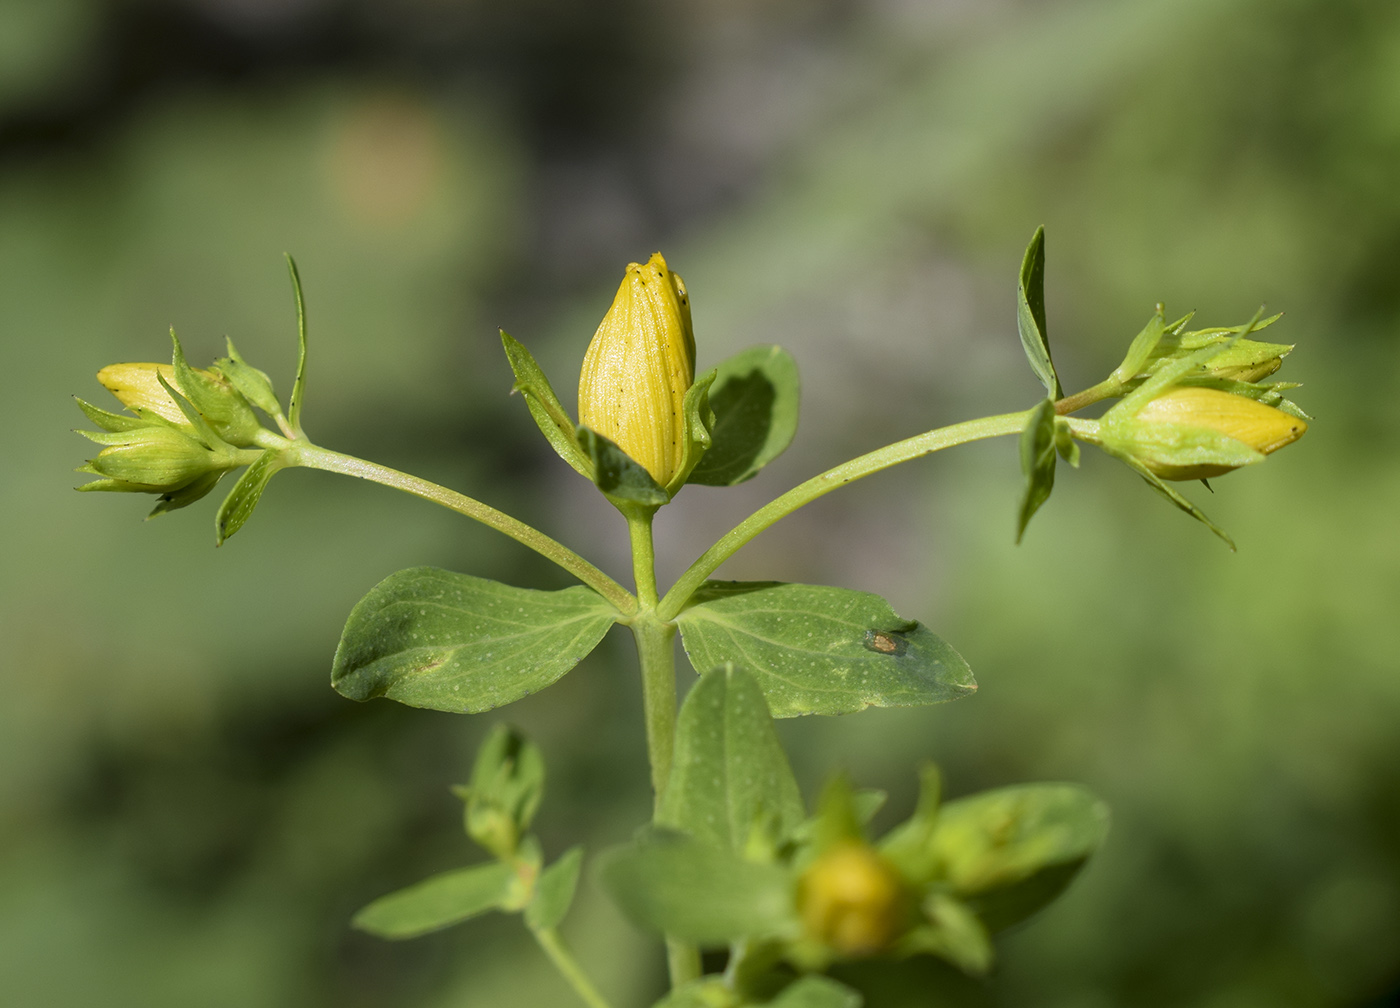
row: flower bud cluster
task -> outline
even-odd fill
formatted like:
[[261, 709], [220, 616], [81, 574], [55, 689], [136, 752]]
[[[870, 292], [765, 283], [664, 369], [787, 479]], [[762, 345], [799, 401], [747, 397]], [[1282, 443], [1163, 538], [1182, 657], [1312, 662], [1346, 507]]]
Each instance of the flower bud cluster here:
[[79, 471], [100, 477], [78, 488], [85, 491], [141, 492], [161, 496], [153, 515], [185, 506], [208, 494], [227, 471], [248, 463], [265, 431], [244, 395], [218, 367], [195, 369], [187, 366], [177, 340], [172, 364], [124, 363], [105, 366], [96, 377], [131, 414], [111, 413], [78, 399], [80, 407], [102, 432], [79, 432], [104, 448]]
[[1170, 326], [1162, 325], [1160, 309], [1114, 376], [1137, 386], [1101, 418], [1102, 445], [1160, 480], [1208, 479], [1258, 461], [1299, 439], [1307, 430], [1306, 415], [1281, 394], [1296, 384], [1261, 382], [1276, 371], [1293, 346], [1248, 339], [1247, 335], [1274, 322], [1279, 316], [1237, 327], [1184, 331], [1190, 316]]

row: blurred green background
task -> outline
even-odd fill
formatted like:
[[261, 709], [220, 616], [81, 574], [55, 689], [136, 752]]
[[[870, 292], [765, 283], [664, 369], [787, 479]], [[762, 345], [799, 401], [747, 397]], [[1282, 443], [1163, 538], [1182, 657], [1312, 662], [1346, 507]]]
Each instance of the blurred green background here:
[[[330, 654], [353, 601], [393, 570], [423, 562], [543, 588], [564, 578], [495, 533], [388, 490], [306, 470], [279, 477], [250, 526], [216, 552], [210, 500], [146, 525], [147, 498], [75, 495], [70, 470], [91, 453], [70, 395], [105, 399], [91, 375], [107, 362], [166, 358], [173, 324], [195, 364], [221, 353], [225, 333], [287, 390], [294, 361], [294, 316], [281, 253], [299, 257], [314, 342], [305, 424], [321, 443], [419, 473], [516, 511], [615, 571], [625, 571], [621, 522], [540, 440], [510, 385], [496, 326], [531, 345], [567, 402], [581, 354], [627, 263], [662, 248], [691, 289], [701, 368], [752, 342], [784, 343], [803, 367], [805, 416], [793, 449], [751, 483], [732, 490], [690, 489], [659, 518], [663, 572], [672, 575], [748, 509], [844, 457], [946, 422], [1031, 405], [1039, 389], [1019, 356], [1012, 296], [1022, 248], [1037, 224], [1047, 225], [1049, 329], [1066, 386], [1085, 387], [1108, 373], [1158, 300], [1211, 326], [1244, 322], [1261, 301], [1288, 314], [1269, 337], [1299, 344], [1284, 371], [1318, 421], [1297, 448], [1191, 494], [1238, 539], [1238, 555], [1155, 498], [1124, 468], [1099, 455], [1068, 471], [1019, 548], [1011, 544], [1020, 474], [1011, 440], [978, 445], [874, 478], [810, 507], [730, 561], [724, 575], [837, 583], [878, 592], [958, 646], [982, 683], [978, 696], [949, 706], [782, 724], [809, 796], [833, 766], [892, 793], [885, 822], [908, 810], [918, 760], [937, 759], [954, 794], [1028, 779], [1077, 779], [1107, 798], [1116, 817], [1109, 844], [1061, 902], [1004, 941], [997, 975], [977, 985], [927, 965], [855, 973], [874, 1008], [933, 1005], [1057, 1008], [1384, 1005], [1400, 986], [1400, 415], [1400, 5], [1385, 0], [744, 0], [672, 6], [623, 0], [0, 0], [0, 336], [12, 430], [5, 466], [0, 595], [0, 1001], [17, 1006], [503, 1006], [573, 1003], [517, 923], [486, 918], [414, 943], [386, 944], [348, 930], [349, 913], [384, 891], [473, 858], [449, 792], [492, 719], [343, 701], [327, 687]], [[593, 851], [627, 836], [649, 809], [633, 657], [618, 633], [572, 675], [505, 713], [539, 739], [552, 772], [540, 829], [551, 854], [580, 839]], [[565, 931], [619, 1006], [648, 1005], [664, 984], [660, 954], [587, 884]]]

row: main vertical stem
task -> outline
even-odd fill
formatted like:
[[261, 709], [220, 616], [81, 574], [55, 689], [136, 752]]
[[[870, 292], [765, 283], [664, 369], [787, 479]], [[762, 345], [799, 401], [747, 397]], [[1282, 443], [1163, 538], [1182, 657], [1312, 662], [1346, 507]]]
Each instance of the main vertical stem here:
[[[654, 798], [654, 814], [660, 807], [665, 787], [670, 775], [675, 742], [677, 698], [674, 655], [675, 624], [658, 619], [655, 611], [659, 598], [656, 584], [651, 523], [656, 508], [638, 508], [624, 512], [628, 521], [639, 610], [630, 625], [636, 641], [642, 682], [647, 744]], [[701, 975], [702, 967], [698, 947], [668, 936], [666, 940], [669, 972], [673, 989]]]

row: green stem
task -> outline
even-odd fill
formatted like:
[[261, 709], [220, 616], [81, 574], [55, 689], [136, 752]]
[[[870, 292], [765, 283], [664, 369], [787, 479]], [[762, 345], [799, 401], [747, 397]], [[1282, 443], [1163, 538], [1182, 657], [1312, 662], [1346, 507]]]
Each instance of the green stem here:
[[1083, 391], [1056, 401], [1055, 410], [1058, 415], [1064, 416], [1109, 398], [1122, 395], [1124, 391], [1124, 383], [1111, 377]]
[[285, 449], [288, 463], [361, 478], [407, 492], [441, 505], [496, 529], [557, 564], [608, 600], [625, 616], [636, 613], [636, 599], [619, 584], [595, 566], [545, 534], [509, 515], [474, 499], [431, 482], [387, 467], [306, 443], [293, 443]]
[[567, 981], [583, 1002], [591, 1008], [610, 1008], [609, 1003], [593, 985], [564, 943], [555, 928], [530, 929], [538, 943], [560, 973]]
[[[1030, 410], [972, 420], [927, 432], [881, 448], [835, 467], [799, 485], [756, 511], [717, 541], [686, 570], [666, 594], [657, 607], [657, 615], [664, 620], [673, 620], [690, 597], [721, 564], [768, 527], [807, 504], [832, 491], [884, 469], [950, 447], [990, 437], [1020, 433], [1029, 417]], [[1077, 434], [1081, 425], [1093, 423], [1069, 419]]]
[[[659, 595], [655, 577], [652, 521], [656, 508], [640, 507], [622, 509], [628, 523], [632, 549], [635, 584], [641, 612], [629, 623], [636, 641], [642, 681], [645, 728], [654, 798], [654, 814], [659, 811], [673, 761], [676, 724], [677, 696], [674, 653], [675, 624], [657, 618], [655, 610]], [[673, 989], [701, 976], [702, 967], [699, 949], [695, 945], [667, 936], [666, 941], [669, 975]]]

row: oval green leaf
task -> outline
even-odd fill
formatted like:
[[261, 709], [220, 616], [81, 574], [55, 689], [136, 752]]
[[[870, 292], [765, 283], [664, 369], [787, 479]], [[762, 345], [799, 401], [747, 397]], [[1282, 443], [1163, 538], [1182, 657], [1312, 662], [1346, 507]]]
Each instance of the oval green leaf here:
[[339, 693], [357, 701], [383, 696], [411, 706], [454, 712], [480, 712], [510, 703], [553, 683], [592, 651], [618, 616], [610, 604], [593, 590], [579, 585], [554, 592], [531, 590], [430, 567], [403, 569], [383, 581], [359, 602], [350, 615], [334, 659], [331, 684]]
[[687, 479], [690, 483], [715, 486], [733, 485], [747, 480], [784, 451], [792, 441], [798, 422], [800, 387], [796, 363], [788, 352], [775, 344], [748, 348], [720, 363], [708, 403], [715, 416], [711, 446]]
[[516, 882], [515, 873], [504, 864], [495, 862], [444, 872], [375, 900], [359, 911], [351, 922], [357, 928], [388, 939], [407, 939], [441, 929], [498, 908], [509, 901]]
[[773, 582], [709, 582], [693, 595], [692, 603], [677, 618], [687, 653], [695, 669], [710, 669], [731, 661], [750, 671], [763, 691], [773, 717], [790, 717], [805, 714], [845, 714], [873, 706], [919, 706], [952, 700], [975, 691], [976, 686], [967, 663], [951, 646], [918, 622], [900, 618], [880, 596], [841, 588]]
[[755, 828], [773, 829], [779, 839], [787, 836], [802, 823], [805, 815], [798, 786], [775, 733], [762, 690], [749, 673], [729, 663], [705, 674], [689, 693], [679, 713], [672, 770], [657, 817], [658, 823], [688, 832], [699, 840], [738, 852], [743, 852]]
[[973, 907], [991, 931], [1000, 930], [1029, 916], [1056, 898], [1091, 854], [1102, 844], [1108, 829], [1108, 808], [1085, 788], [1069, 783], [1040, 783], [1000, 788], [949, 802], [940, 809], [930, 845], [936, 876]]
[[777, 864], [748, 861], [732, 851], [699, 841], [687, 835], [663, 830], [649, 830], [636, 842], [608, 853], [603, 859], [599, 875], [606, 889], [630, 919], [642, 927], [705, 945], [722, 945], [738, 939], [790, 934], [796, 931], [795, 882], [787, 870]]

